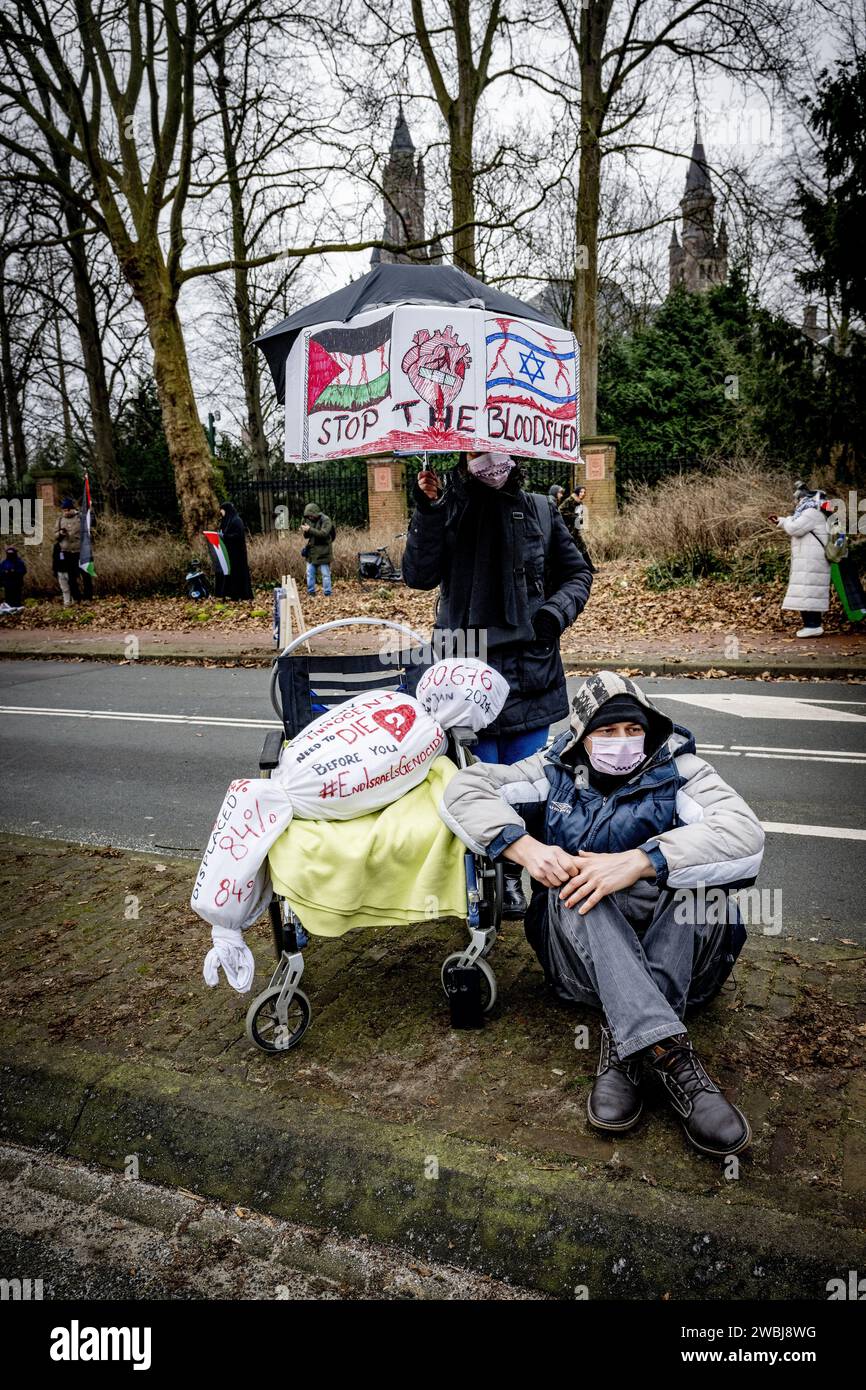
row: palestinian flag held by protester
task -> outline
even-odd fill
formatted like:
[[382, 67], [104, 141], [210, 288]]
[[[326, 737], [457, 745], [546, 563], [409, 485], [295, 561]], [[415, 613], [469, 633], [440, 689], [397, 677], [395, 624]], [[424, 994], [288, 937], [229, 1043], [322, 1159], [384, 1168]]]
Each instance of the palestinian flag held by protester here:
[[307, 411], [360, 410], [380, 403], [390, 393], [390, 368], [389, 363], [393, 313], [373, 322], [355, 327], [335, 327], [322, 330], [310, 337], [308, 347], [307, 396]]
[[81, 508], [81, 526], [79, 568], [93, 578], [95, 574], [91, 534], [92, 504], [88, 475], [85, 471], [84, 482], [84, 490]]
[[230, 559], [223, 539], [217, 531], [204, 531], [203, 536], [211, 548], [212, 556], [215, 566], [223, 575], [228, 575], [230, 571]]

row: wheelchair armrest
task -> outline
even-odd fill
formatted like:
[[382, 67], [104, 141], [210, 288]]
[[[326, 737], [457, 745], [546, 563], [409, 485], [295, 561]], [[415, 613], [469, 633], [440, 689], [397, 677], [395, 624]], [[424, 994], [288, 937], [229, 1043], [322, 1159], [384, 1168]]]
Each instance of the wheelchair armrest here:
[[462, 770], [469, 766], [472, 761], [469, 750], [478, 742], [478, 736], [471, 728], [458, 726], [448, 729], [449, 747], [458, 766]]
[[285, 735], [281, 729], [274, 729], [267, 732], [259, 758], [259, 771], [271, 771], [278, 766], [281, 751]]
[[478, 733], [469, 727], [459, 726], [455, 726], [448, 731], [455, 744], [462, 747], [470, 747], [478, 741]]

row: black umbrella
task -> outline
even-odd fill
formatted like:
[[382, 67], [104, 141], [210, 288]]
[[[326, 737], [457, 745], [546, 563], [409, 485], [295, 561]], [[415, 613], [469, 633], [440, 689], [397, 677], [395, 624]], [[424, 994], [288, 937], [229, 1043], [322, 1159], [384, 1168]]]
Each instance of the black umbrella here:
[[280, 403], [284, 401], [286, 362], [297, 335], [304, 328], [333, 321], [346, 322], [361, 313], [379, 306], [404, 303], [446, 304], [464, 307], [475, 307], [556, 326], [555, 320], [528, 304], [491, 287], [451, 265], [430, 266], [407, 263], [378, 265], [359, 279], [299, 310], [255, 340], [267, 358]]

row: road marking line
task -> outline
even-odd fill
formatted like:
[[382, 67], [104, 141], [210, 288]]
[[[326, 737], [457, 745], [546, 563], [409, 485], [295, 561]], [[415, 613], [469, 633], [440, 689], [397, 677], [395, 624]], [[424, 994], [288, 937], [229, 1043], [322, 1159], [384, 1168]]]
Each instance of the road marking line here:
[[807, 761], [811, 763], [830, 763], [839, 765], [860, 766], [866, 765], [866, 760], [841, 756], [833, 757], [815, 757], [804, 755], [797, 755], [782, 753], [777, 754], [771, 753], [747, 752], [743, 755], [747, 758], [793, 761]]
[[[730, 748], [740, 751], [757, 753], [792, 754], [813, 757], [825, 756], [866, 759], [866, 751], [826, 749], [808, 749], [769, 745], [734, 745]], [[707, 748], [712, 745], [703, 745]]]
[[258, 720], [209, 716], [192, 716], [135, 712], [102, 711], [78, 709], [0, 706], [0, 713], [12, 715], [34, 715], [51, 717], [111, 720], [133, 722], [159, 722], [173, 724], [244, 728], [269, 728], [279, 727], [275, 720]]
[[805, 825], [778, 822], [762, 822], [763, 829], [767, 832], [815, 837], [846, 839], [859, 841], [866, 840], [866, 830], [841, 827]]
[[866, 723], [866, 716], [836, 707], [829, 708], [794, 697], [732, 693], [725, 694], [695, 693], [670, 693], [654, 692], [655, 699], [670, 700], [707, 709], [715, 713], [728, 714], [743, 718], [813, 721], [854, 722]]

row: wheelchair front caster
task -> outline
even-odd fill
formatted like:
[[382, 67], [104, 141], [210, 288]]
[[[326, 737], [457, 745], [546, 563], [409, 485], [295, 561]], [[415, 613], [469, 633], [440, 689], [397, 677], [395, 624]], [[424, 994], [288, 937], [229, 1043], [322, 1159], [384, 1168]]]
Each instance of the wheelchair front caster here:
[[281, 1022], [277, 1014], [277, 1001], [281, 993], [281, 987], [269, 987], [251, 1003], [246, 1016], [246, 1033], [251, 1042], [266, 1053], [283, 1053], [299, 1045], [311, 1021], [311, 1007], [308, 997], [301, 991], [296, 989], [288, 1002], [286, 1023]]
[[481, 1008], [483, 1013], [490, 1013], [496, 1004], [497, 996], [497, 987], [495, 974], [490, 966], [484, 959], [480, 957], [473, 961], [465, 963], [465, 952], [455, 952], [448, 956], [443, 963], [441, 971], [441, 978], [443, 990], [450, 999], [449, 991], [446, 981], [446, 971], [451, 967], [467, 964], [478, 972], [481, 977], [480, 982]]

